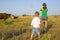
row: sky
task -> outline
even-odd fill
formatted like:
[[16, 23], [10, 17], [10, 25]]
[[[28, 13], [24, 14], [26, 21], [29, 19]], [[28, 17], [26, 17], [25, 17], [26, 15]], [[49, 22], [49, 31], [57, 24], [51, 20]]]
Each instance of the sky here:
[[41, 13], [40, 9], [42, 8], [42, 4], [45, 3], [47, 4], [48, 10], [48, 15], [60, 15], [60, 0], [0, 0], [0, 13], [6, 13], [14, 15], [21, 15], [25, 14], [30, 15], [34, 15], [35, 11], [36, 11], [40, 12], [40, 15]]

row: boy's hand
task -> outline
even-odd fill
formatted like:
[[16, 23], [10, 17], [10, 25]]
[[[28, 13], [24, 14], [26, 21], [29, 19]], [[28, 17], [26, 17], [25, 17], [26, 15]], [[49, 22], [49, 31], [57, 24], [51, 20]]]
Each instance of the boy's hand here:
[[31, 25], [29, 29], [32, 29], [32, 27]]
[[42, 8], [39, 10], [42, 11]]
[[39, 10], [42, 11], [42, 9]]

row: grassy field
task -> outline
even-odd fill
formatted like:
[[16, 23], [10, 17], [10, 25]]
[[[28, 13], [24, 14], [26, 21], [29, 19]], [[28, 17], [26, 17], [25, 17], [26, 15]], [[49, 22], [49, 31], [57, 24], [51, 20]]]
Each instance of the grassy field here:
[[[30, 24], [33, 17], [31, 16], [21, 16], [17, 19], [8, 18], [6, 21], [0, 20], [0, 40], [29, 40], [31, 33]], [[41, 39], [39, 40], [60, 40], [60, 18], [59, 20], [60, 16], [49, 16], [48, 19], [48, 27], [50, 27], [47, 33], [43, 34], [41, 34]], [[38, 40], [37, 35], [34, 35], [33, 40]], [[43, 28], [43, 24], [41, 22], [41, 28], [40, 28], [42, 32]]]

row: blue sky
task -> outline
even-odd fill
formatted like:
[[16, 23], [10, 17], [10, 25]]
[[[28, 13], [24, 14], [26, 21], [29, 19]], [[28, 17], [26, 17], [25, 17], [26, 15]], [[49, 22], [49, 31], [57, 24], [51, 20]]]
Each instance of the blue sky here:
[[0, 0], [0, 13], [5, 13], [3, 12], [15, 15], [22, 15], [23, 14], [34, 15], [35, 11], [39, 11], [41, 14], [40, 9], [42, 7], [42, 3], [46, 3], [48, 8], [48, 15], [60, 15], [60, 0]]

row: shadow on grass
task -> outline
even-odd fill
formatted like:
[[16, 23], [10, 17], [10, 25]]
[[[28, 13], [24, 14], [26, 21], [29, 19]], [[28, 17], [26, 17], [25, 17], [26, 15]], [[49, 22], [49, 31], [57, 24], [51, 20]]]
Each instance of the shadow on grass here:
[[[6, 33], [6, 37], [4, 38], [4, 40], [8, 40], [9, 38], [13, 38], [14, 36], [18, 36], [24, 33], [26, 33], [26, 32], [28, 29], [17, 30], [18, 31], [8, 32]], [[50, 29], [52, 27], [53, 24], [52, 24], [52, 22], [48, 22], [48, 29]], [[41, 31], [41, 34], [45, 34], [46, 32], [43, 31]], [[37, 36], [32, 39], [35, 40], [35, 39], [38, 40], [37, 38]], [[31, 30], [30, 31], [31, 32]], [[48, 32], [48, 31], [47, 32]], [[0, 37], [1, 38], [1, 37]], [[29, 38], [30, 38], [30, 37]]]
[[48, 32], [48, 30], [52, 27], [53, 23], [52, 22], [48, 22], [48, 28], [47, 30], [44, 26], [43, 29], [40, 34], [44, 34]]
[[2, 39], [2, 33], [0, 33], [0, 39]]
[[3, 40], [8, 40], [9, 38], [13, 38], [14, 36], [18, 36], [26, 32], [26, 29], [25, 29], [18, 31], [8, 32], [4, 33], [5, 37]]

